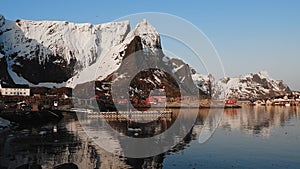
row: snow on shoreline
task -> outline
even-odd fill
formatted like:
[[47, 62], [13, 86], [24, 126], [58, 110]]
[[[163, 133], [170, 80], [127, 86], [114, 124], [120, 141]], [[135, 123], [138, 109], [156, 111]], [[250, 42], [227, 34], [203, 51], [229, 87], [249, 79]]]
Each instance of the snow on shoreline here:
[[10, 123], [9, 121], [4, 119], [0, 117], [0, 129], [4, 127], [7, 127], [11, 124]]

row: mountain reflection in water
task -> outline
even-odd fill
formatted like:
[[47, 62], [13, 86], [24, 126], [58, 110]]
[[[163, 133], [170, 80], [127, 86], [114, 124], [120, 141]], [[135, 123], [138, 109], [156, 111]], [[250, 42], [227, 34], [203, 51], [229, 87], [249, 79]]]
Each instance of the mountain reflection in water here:
[[[294, 168], [300, 165], [298, 152], [300, 152], [300, 130], [299, 111], [298, 107], [261, 107], [258, 106], [239, 109], [225, 109], [222, 115], [222, 120], [215, 134], [208, 141], [203, 144], [199, 144], [198, 138], [205, 122], [213, 129], [217, 122], [213, 116], [209, 116], [209, 109], [200, 109], [194, 126], [185, 138], [177, 138], [183, 140], [167, 152], [153, 157], [145, 158], [126, 158], [111, 154], [95, 144], [92, 140], [96, 138], [89, 139], [79, 123], [75, 117], [68, 116], [58, 123], [39, 127], [29, 127], [25, 128], [17, 127], [0, 131], [0, 169], [4, 168], [13, 169], [24, 164], [38, 164], [45, 168], [50, 168], [65, 163], [74, 163], [81, 169], [97, 168], [204, 168]], [[142, 130], [139, 134], [144, 137], [150, 137], [170, 127], [176, 118], [171, 119], [157, 120], [151, 123], [141, 126]], [[102, 136], [107, 138], [111, 143], [111, 147], [116, 151], [121, 151], [126, 147], [120, 143], [120, 138], [113, 137], [111, 133], [107, 132]], [[127, 122], [108, 121], [108, 123], [116, 130], [128, 135]], [[99, 123], [99, 119], [88, 119], [88, 123]], [[188, 112], [181, 120], [190, 119]], [[174, 109], [174, 117], [179, 110]], [[217, 108], [215, 111], [220, 112]]]

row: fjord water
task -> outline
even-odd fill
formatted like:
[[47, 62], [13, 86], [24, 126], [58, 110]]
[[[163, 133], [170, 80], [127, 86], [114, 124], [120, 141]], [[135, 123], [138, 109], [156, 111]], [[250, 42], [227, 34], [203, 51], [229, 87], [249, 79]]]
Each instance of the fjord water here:
[[300, 126], [299, 107], [274, 107], [256, 106], [239, 109], [225, 109], [222, 122], [210, 140], [201, 145], [195, 140], [188, 144], [187, 148], [177, 153], [168, 156], [164, 161], [164, 167], [167, 168], [250, 168], [260, 168], [264, 169], [269, 168], [300, 168]]
[[[0, 131], [0, 168], [15, 168], [24, 164], [38, 164], [45, 168], [52, 168], [58, 165], [71, 162], [76, 164], [80, 168], [172, 168], [262, 168], [300, 168], [300, 120], [298, 107], [271, 107], [259, 106], [249, 107], [247, 106], [240, 109], [232, 109], [218, 110], [222, 115], [222, 120], [215, 132], [209, 140], [202, 144], [199, 143], [198, 137], [203, 127], [204, 122], [208, 119], [212, 127], [216, 121], [209, 117], [209, 109], [200, 109], [192, 131], [176, 146], [168, 152], [153, 157], [136, 159], [132, 158], [125, 158], [110, 154], [97, 145], [93, 143], [92, 139], [99, 139], [97, 138], [89, 139], [76, 119], [75, 115], [68, 115], [61, 121], [56, 124], [49, 124], [45, 126], [17, 127]], [[107, 132], [103, 132], [102, 137], [111, 142], [111, 148], [121, 152], [126, 147], [118, 142], [123, 138], [115, 138]], [[152, 129], [165, 129], [168, 127], [160, 127], [165, 125], [169, 127], [175, 119], [168, 122], [164, 122], [159, 121], [143, 128], [149, 131], [157, 131]], [[117, 130], [126, 134], [126, 123], [116, 123], [110, 122], [109, 124]], [[86, 122], [93, 124], [95, 122], [99, 123], [99, 119], [87, 119]], [[174, 110], [175, 114], [179, 110]], [[183, 118], [189, 118], [188, 115]]]

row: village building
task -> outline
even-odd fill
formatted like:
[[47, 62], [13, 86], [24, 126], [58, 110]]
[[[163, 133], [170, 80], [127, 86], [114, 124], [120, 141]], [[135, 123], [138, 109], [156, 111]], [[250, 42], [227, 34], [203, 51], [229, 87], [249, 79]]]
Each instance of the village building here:
[[0, 83], [0, 91], [2, 96], [30, 96], [30, 89], [28, 85], [16, 85], [12, 86], [4, 85]]
[[232, 98], [228, 98], [230, 99], [227, 99], [224, 101], [226, 105], [236, 105], [237, 104], [237, 100]]
[[156, 90], [152, 90], [149, 95], [150, 96], [146, 98], [146, 104], [154, 104], [163, 103], [167, 102], [167, 99], [166, 94], [164, 89], [154, 89]]
[[146, 99], [146, 103], [150, 104], [165, 103], [167, 99], [166, 96], [151, 96], [147, 98]]

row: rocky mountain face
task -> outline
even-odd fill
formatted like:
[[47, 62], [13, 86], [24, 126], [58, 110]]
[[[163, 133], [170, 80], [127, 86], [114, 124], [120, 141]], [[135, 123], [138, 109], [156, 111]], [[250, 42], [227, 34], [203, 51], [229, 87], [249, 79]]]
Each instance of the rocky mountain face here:
[[14, 82], [13, 80], [10, 76], [8, 72], [6, 59], [4, 55], [3, 56], [3, 52], [0, 45], [0, 79], [3, 83], [14, 84]]
[[284, 95], [291, 92], [290, 87], [281, 80], [275, 80], [269, 76], [269, 74], [265, 71], [258, 72], [260, 73], [242, 75], [238, 77], [231, 78], [229, 77], [225, 77], [219, 80], [215, 80], [212, 75], [203, 75], [195, 73], [192, 75], [194, 80], [195, 84], [206, 93], [211, 94], [219, 98], [236, 98], [242, 100], [260, 99], [264, 99], [272, 97]]
[[[95, 25], [86, 23], [80, 24], [70, 23], [66, 21], [41, 21], [19, 20], [14, 21], [6, 20], [1, 14], [0, 19], [0, 34], [1, 68], [1, 72], [2, 81], [7, 81], [7, 83], [22, 83], [42, 86], [46, 84], [50, 84], [54, 86], [62, 84], [73, 88], [77, 85], [87, 83], [94, 80], [98, 81], [107, 80], [115, 72], [119, 69], [125, 72], [137, 70], [137, 66], [142, 67], [146, 65], [154, 67], [161, 67], [167, 71], [172, 72], [173, 67], [178, 60], [172, 64], [170, 59], [164, 55], [161, 49], [160, 36], [153, 26], [145, 20], [137, 24], [135, 28], [131, 30], [129, 21], [114, 22]], [[176, 73], [177, 78], [183, 83], [187, 74], [186, 80], [192, 81], [189, 71], [181, 71], [186, 69], [187, 65], [183, 63], [178, 72], [184, 73], [179, 76], [180, 73]], [[133, 58], [127, 59], [127, 63], [123, 63], [124, 59], [138, 51], [142, 51], [141, 56]], [[157, 83], [154, 78], [153, 83]]]
[[[185, 64], [182, 60], [176, 59], [170, 59], [169, 57], [165, 56], [161, 48], [160, 37], [158, 33], [152, 25], [145, 20], [143, 20], [128, 34], [123, 42], [112, 49], [105, 60], [105, 63], [99, 64], [98, 71], [102, 72], [105, 71], [105, 76], [96, 73], [98, 76], [95, 85], [97, 95], [106, 100], [112, 96], [111, 90], [114, 85], [116, 89], [114, 91], [119, 99], [124, 98], [129, 98], [132, 100], [144, 100], [149, 96], [150, 92], [156, 89], [163, 90], [167, 97], [178, 97], [181, 95], [192, 95], [200, 90], [194, 85], [191, 74], [189, 65]], [[75, 87], [74, 92], [82, 97], [92, 96], [94, 91], [91, 90], [94, 83], [86, 82]]]

